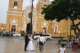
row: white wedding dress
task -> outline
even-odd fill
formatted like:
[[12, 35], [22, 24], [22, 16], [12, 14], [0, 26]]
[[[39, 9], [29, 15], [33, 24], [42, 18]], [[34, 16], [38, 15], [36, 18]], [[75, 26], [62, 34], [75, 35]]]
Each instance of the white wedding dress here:
[[27, 49], [28, 51], [35, 50], [35, 47], [34, 46], [32, 37], [29, 37], [30, 40], [28, 44]]

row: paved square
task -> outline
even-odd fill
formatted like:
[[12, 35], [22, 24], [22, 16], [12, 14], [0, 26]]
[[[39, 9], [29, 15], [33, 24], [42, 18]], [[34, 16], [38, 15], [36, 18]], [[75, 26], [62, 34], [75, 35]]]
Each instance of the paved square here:
[[[40, 52], [37, 46], [36, 40], [33, 41], [35, 46], [35, 51], [24, 51], [24, 37], [0, 37], [0, 53], [40, 53]], [[56, 39], [52, 39], [54, 40], [48, 41], [46, 42], [44, 46], [44, 50], [43, 53], [58, 53], [58, 52], [60, 45], [58, 45], [58, 40]], [[66, 53], [80, 53], [80, 49], [76, 51], [72, 51], [72, 49], [70, 48], [66, 48]]]

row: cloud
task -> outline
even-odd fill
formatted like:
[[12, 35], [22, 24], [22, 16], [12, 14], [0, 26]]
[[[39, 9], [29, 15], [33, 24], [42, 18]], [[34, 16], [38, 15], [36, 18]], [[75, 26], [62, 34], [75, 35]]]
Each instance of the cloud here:
[[[32, 3], [31, 4], [32, 0], [23, 0], [23, 8], [21, 9], [25, 9], [26, 7], [31, 5]], [[33, 2], [35, 8], [38, 1], [39, 0], [37, 0], [34, 0]]]
[[1, 0], [0, 3], [0, 23], [6, 23], [7, 12], [8, 8], [8, 4], [9, 0]]

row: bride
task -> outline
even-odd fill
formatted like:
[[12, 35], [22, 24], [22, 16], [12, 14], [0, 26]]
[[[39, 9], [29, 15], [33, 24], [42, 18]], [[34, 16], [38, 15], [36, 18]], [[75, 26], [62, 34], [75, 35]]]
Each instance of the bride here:
[[35, 50], [33, 42], [32, 35], [30, 33], [29, 38], [30, 40], [28, 44], [27, 49], [28, 51]]

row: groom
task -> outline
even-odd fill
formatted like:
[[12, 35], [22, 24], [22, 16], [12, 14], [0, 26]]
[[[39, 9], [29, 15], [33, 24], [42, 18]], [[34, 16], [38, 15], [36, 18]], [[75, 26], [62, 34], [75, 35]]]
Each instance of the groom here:
[[26, 52], [26, 49], [28, 45], [30, 38], [29, 40], [28, 35], [29, 34], [25, 35], [25, 44], [24, 49]]

